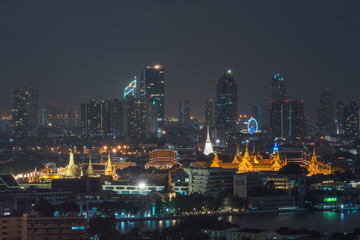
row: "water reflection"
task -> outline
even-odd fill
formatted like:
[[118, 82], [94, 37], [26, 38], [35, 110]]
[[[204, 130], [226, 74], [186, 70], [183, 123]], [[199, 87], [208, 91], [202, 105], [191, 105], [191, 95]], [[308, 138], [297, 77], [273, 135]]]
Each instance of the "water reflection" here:
[[[323, 232], [331, 233], [336, 231], [347, 232], [352, 232], [353, 228], [360, 227], [360, 213], [357, 211], [350, 211], [346, 212], [326, 212], [304, 213], [290, 213], [268, 214], [245, 215], [241, 216], [234, 216], [220, 217], [227, 221], [238, 224], [242, 228], [260, 228], [270, 230], [276, 230], [283, 226], [285, 226], [294, 229], [306, 228], [310, 230], [317, 230]], [[143, 231], [151, 231], [157, 229], [161, 230], [168, 227], [173, 226], [180, 222], [181, 220], [153, 220], [149, 221], [123, 222], [117, 223], [117, 230], [124, 234], [134, 228], [137, 228]]]

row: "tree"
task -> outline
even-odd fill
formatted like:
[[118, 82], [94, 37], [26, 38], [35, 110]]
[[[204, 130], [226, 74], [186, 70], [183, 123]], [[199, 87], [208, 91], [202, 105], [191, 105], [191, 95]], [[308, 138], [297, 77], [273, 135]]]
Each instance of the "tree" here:
[[54, 207], [48, 200], [42, 199], [41, 199], [37, 205], [35, 207], [35, 211], [39, 212], [42, 216], [47, 217], [55, 216], [54, 215]]
[[301, 175], [307, 175], [309, 173], [307, 169], [303, 167], [296, 163], [288, 163], [288, 164], [281, 168], [278, 172], [278, 174], [284, 174]]
[[79, 205], [77, 204], [73, 201], [69, 202], [64, 202], [61, 204], [60, 204], [58, 208], [60, 216], [64, 216], [71, 212], [74, 212], [79, 213], [80, 211]]

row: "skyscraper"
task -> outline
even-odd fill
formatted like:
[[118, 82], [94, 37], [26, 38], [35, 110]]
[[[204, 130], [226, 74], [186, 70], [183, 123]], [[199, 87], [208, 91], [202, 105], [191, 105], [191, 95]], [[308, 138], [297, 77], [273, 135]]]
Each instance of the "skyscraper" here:
[[237, 112], [237, 84], [232, 76], [232, 71], [229, 69], [223, 73], [219, 80], [216, 84], [217, 88], [216, 110], [215, 121], [216, 127], [219, 132], [224, 131], [226, 135], [236, 130]]
[[[145, 103], [146, 119], [146, 126], [156, 126], [154, 127], [148, 127], [146, 130], [151, 131], [145, 135], [153, 135], [157, 133], [159, 129], [163, 127], [165, 115], [164, 117], [164, 65], [156, 65], [151, 67], [149, 66], [143, 70], [140, 82], [140, 98], [143, 103]], [[155, 114], [156, 118], [153, 117]]]
[[353, 139], [355, 139], [359, 138], [359, 130], [360, 132], [359, 124], [360, 118], [359, 113], [360, 115], [359, 107], [356, 103], [356, 101], [351, 101], [350, 105], [347, 107], [345, 107], [345, 134], [349, 137]]
[[270, 130], [274, 137], [285, 139], [300, 139], [304, 137], [305, 131], [304, 108], [303, 101], [291, 101], [285, 100], [287, 101], [278, 101], [270, 102]]
[[184, 126], [185, 125], [189, 124], [190, 118], [190, 100], [188, 99], [181, 99], [179, 102], [179, 121], [180, 125]]
[[124, 132], [124, 113], [123, 102], [121, 101], [117, 98], [116, 97], [113, 101], [112, 106], [112, 132], [114, 136], [119, 137], [123, 136]]
[[146, 114], [145, 115], [146, 107], [145, 102], [142, 101], [132, 96], [128, 96], [125, 98], [124, 105], [124, 130], [125, 136], [131, 140], [135, 141], [144, 138], [146, 135], [146, 124], [145, 120]]
[[85, 136], [102, 136], [111, 134], [111, 103], [109, 100], [103, 101], [98, 101], [92, 100], [88, 102], [82, 102], [81, 107], [81, 121], [82, 131]]
[[328, 89], [327, 88], [325, 92], [320, 94], [320, 104], [317, 115], [317, 126], [320, 134], [331, 134], [335, 132], [334, 119], [334, 112], [333, 93]]
[[205, 120], [206, 124], [210, 126], [210, 128], [213, 128], [215, 125], [215, 103], [214, 99], [210, 99], [212, 98], [205, 100]]
[[283, 77], [279, 74], [274, 74], [272, 80], [272, 101], [282, 101], [287, 99], [286, 83]]
[[12, 130], [12, 134], [14, 137], [18, 137], [37, 136], [38, 127], [37, 124], [38, 118], [37, 120], [38, 108], [38, 93], [36, 89], [30, 88], [25, 89], [20, 88], [11, 90], [11, 103], [12, 125], [11, 123]]
[[335, 119], [336, 125], [336, 133], [339, 134], [344, 134], [345, 132], [345, 106], [343, 102], [339, 101], [337, 101], [336, 105], [336, 121]]

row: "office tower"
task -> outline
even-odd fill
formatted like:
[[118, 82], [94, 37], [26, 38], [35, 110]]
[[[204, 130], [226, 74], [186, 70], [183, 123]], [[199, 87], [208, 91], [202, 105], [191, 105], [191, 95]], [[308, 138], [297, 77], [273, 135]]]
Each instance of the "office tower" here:
[[146, 124], [145, 120], [146, 114], [146, 103], [141, 101], [140, 99], [137, 99], [133, 96], [127, 96], [124, 101], [124, 132], [126, 137], [131, 140], [138, 140], [143, 138], [146, 137]]
[[205, 122], [207, 126], [208, 124], [210, 128], [213, 128], [215, 125], [215, 103], [214, 99], [207, 99], [205, 102]]
[[326, 88], [326, 92], [320, 94], [320, 104], [317, 115], [317, 126], [320, 134], [331, 134], [335, 132], [334, 123], [334, 111], [333, 96], [332, 92], [327, 89]]
[[336, 127], [336, 133], [339, 134], [344, 134], [345, 132], [345, 106], [343, 102], [339, 101], [337, 101], [336, 106], [336, 121], [335, 119]]
[[[160, 127], [162, 129], [164, 122], [164, 65], [156, 65], [151, 67], [149, 66], [143, 70], [140, 82], [140, 96], [141, 102], [146, 104], [145, 111], [146, 109], [146, 126], [154, 126], [156, 127], [148, 127], [146, 131], [150, 131], [145, 135], [153, 135], [158, 133]], [[154, 119], [154, 113], [157, 116]]]
[[[216, 109], [215, 122], [218, 132], [225, 132], [225, 135], [235, 131], [236, 130], [237, 112], [237, 84], [232, 76], [231, 70], [226, 70], [222, 75], [217, 83], [216, 82], [217, 90]], [[223, 138], [223, 134], [221, 134]]]
[[179, 102], [179, 121], [180, 125], [185, 126], [183, 125], [188, 125], [190, 120], [190, 100], [188, 99], [181, 99]]
[[38, 93], [36, 89], [30, 88], [25, 89], [21, 88], [11, 90], [11, 103], [12, 125], [12, 134], [14, 137], [18, 137], [37, 136], [37, 121], [38, 121], [37, 117], [38, 111], [37, 113], [38, 103]]
[[80, 118], [78, 110], [76, 106], [73, 106], [68, 109], [68, 125], [70, 128], [79, 127], [80, 123]]
[[345, 134], [349, 137], [353, 139], [359, 138], [359, 107], [356, 103], [355, 101], [352, 101], [348, 107], [345, 107]]
[[47, 109], [48, 109], [49, 117], [49, 125], [53, 127], [58, 128], [62, 127], [66, 125], [68, 120], [65, 106], [61, 103], [61, 98], [58, 98], [58, 101], [55, 103], [50, 105]]
[[49, 113], [48, 109], [44, 107], [44, 109], [43, 107], [40, 111], [40, 126], [44, 127], [48, 127], [50, 122], [49, 121]]
[[303, 101], [275, 101], [270, 103], [270, 130], [274, 137], [285, 139], [299, 139], [303, 138], [305, 134], [305, 130], [304, 109]]
[[119, 137], [123, 136], [124, 117], [123, 114], [124, 111], [123, 106], [123, 102], [121, 101], [117, 98], [116, 97], [113, 101], [112, 106], [112, 132], [114, 136]]
[[272, 80], [272, 101], [282, 101], [287, 99], [286, 83], [283, 77], [279, 74], [274, 74]]
[[109, 100], [103, 101], [98, 101], [92, 100], [88, 102], [82, 102], [81, 107], [81, 121], [82, 131], [85, 136], [102, 136], [111, 134], [111, 103]]

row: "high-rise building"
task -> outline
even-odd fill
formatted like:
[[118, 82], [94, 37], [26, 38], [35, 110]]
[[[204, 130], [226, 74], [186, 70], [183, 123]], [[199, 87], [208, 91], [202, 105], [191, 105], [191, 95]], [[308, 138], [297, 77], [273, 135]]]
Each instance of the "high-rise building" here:
[[123, 102], [121, 101], [117, 98], [116, 97], [113, 101], [112, 106], [112, 132], [114, 136], [119, 137], [123, 136], [124, 132], [123, 133], [124, 123], [124, 114]]
[[278, 101], [270, 102], [270, 130], [274, 137], [285, 139], [299, 139], [303, 138], [305, 134], [305, 130], [304, 109], [303, 101], [291, 101], [285, 100], [287, 101]]
[[205, 120], [206, 124], [210, 126], [210, 128], [213, 128], [215, 125], [215, 103], [214, 99], [210, 99], [212, 98], [205, 100]]
[[[164, 65], [156, 65], [151, 67], [149, 66], [143, 70], [140, 82], [140, 96], [141, 102], [145, 104], [146, 116], [146, 126], [148, 126], [147, 131], [147, 136], [156, 134], [159, 130], [159, 128], [162, 128], [164, 123]], [[154, 119], [154, 113], [157, 116]]]
[[320, 94], [320, 104], [317, 115], [317, 126], [320, 134], [331, 134], [335, 132], [334, 119], [334, 109], [333, 96], [332, 92], [327, 89], [326, 88], [326, 92]]
[[80, 118], [78, 110], [76, 106], [73, 106], [68, 109], [68, 125], [70, 128], [79, 127], [80, 123]]
[[132, 140], [138, 140], [143, 138], [146, 137], [146, 124], [145, 120], [146, 116], [146, 103], [132, 96], [129, 96], [125, 98], [124, 105], [124, 133], [126, 137]]
[[355, 101], [351, 101], [350, 105], [347, 107], [345, 107], [345, 134], [349, 137], [354, 139], [359, 138], [359, 129], [360, 131], [359, 124], [360, 117], [359, 114], [360, 114], [359, 107], [356, 103]]
[[14, 137], [18, 137], [37, 136], [38, 128], [37, 124], [38, 120], [37, 118], [38, 110], [38, 93], [36, 89], [30, 88], [25, 89], [21, 88], [11, 90], [11, 103], [12, 125], [12, 134]]
[[49, 113], [49, 123], [52, 127], [59, 128], [65, 126], [63, 125], [67, 125], [68, 120], [65, 106], [62, 104], [61, 99], [62, 98], [58, 98], [58, 100], [56, 103], [52, 104], [47, 108]]
[[228, 70], [223, 73], [219, 80], [216, 84], [217, 88], [216, 110], [215, 121], [216, 127], [219, 132], [224, 131], [226, 135], [236, 130], [237, 112], [237, 83], [232, 76], [232, 70]]
[[337, 101], [336, 106], [336, 121], [335, 119], [336, 127], [336, 133], [339, 134], [344, 134], [345, 132], [345, 106], [343, 102], [339, 101]]
[[279, 74], [274, 74], [272, 80], [272, 101], [282, 101], [287, 99], [286, 83], [283, 77]]
[[83, 134], [86, 136], [102, 136], [111, 134], [111, 103], [109, 100], [103, 101], [98, 101], [92, 100], [88, 102], [82, 102], [81, 107], [81, 123]]
[[40, 126], [44, 127], [48, 127], [50, 122], [49, 121], [49, 113], [48, 109], [44, 107], [44, 109], [43, 107], [40, 111]]
[[185, 125], [189, 124], [190, 118], [190, 100], [188, 99], [181, 99], [179, 102], [179, 121], [180, 125]]

